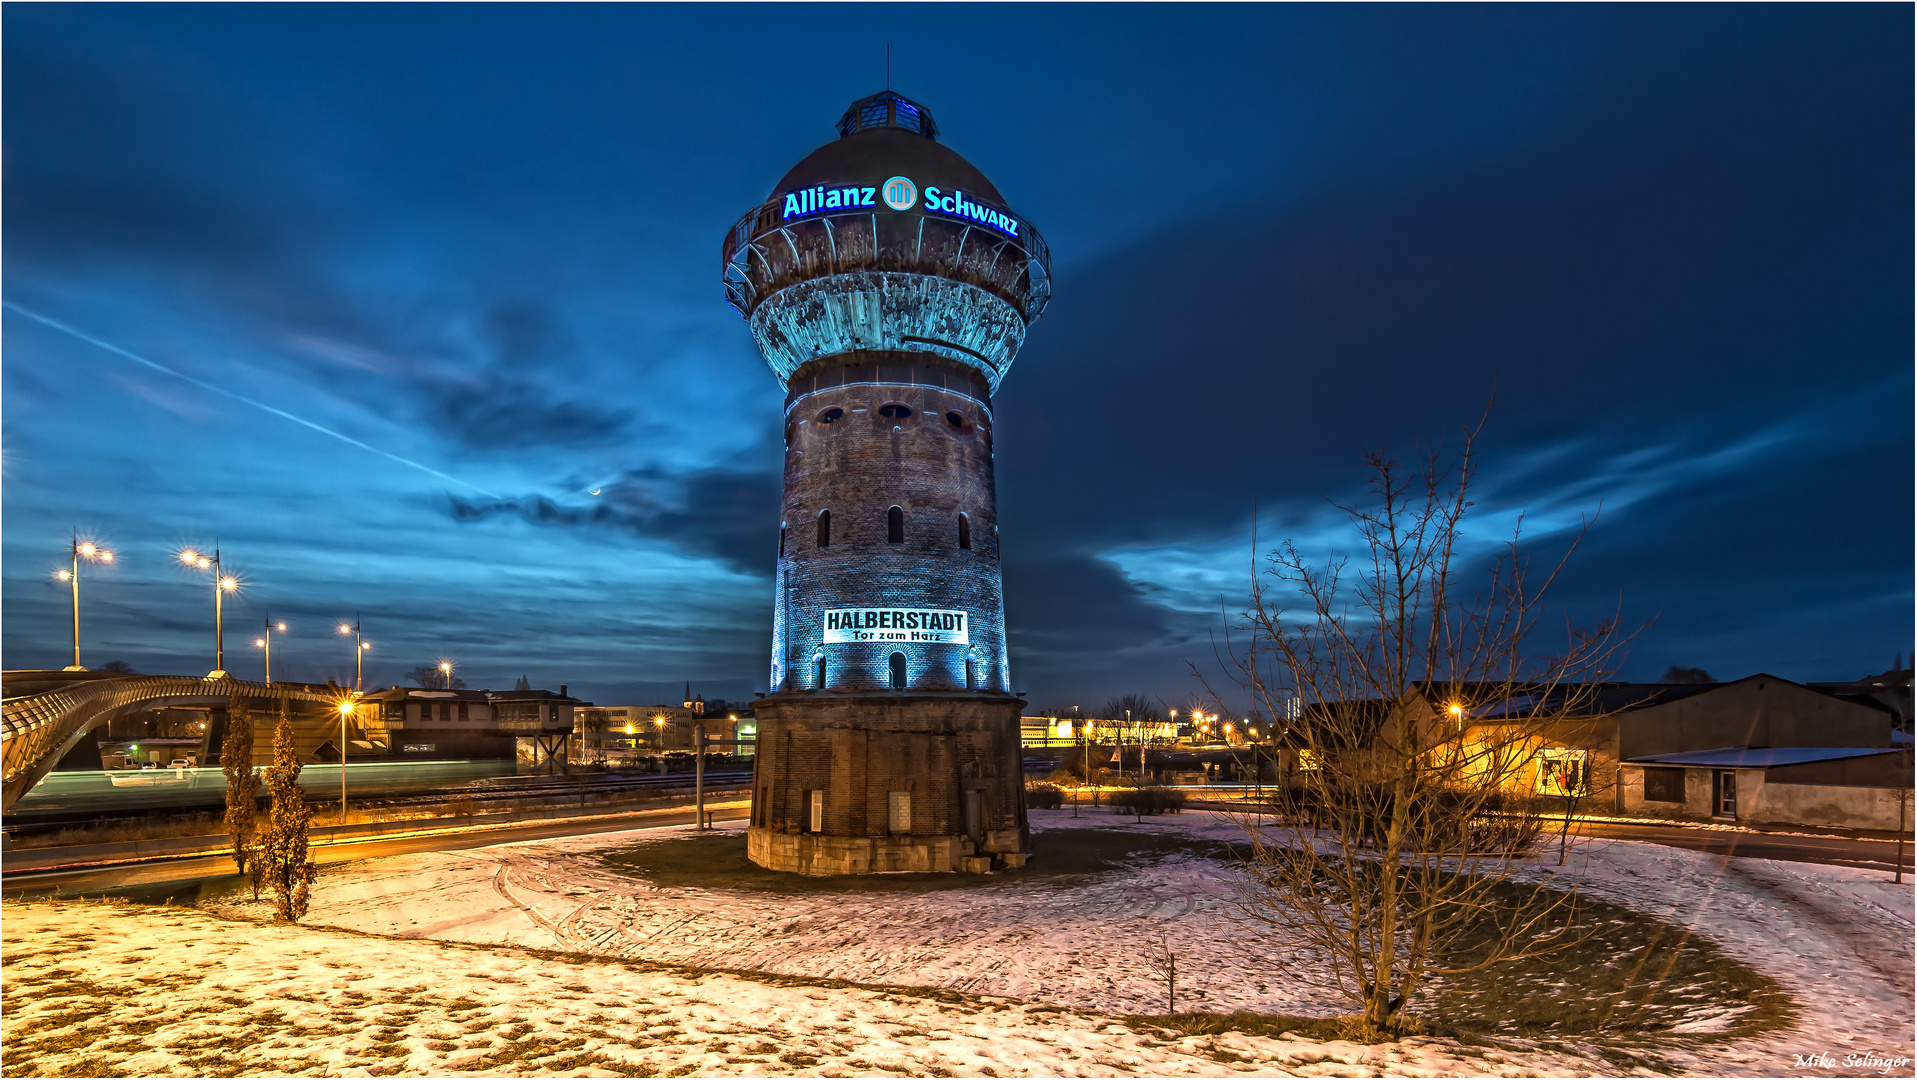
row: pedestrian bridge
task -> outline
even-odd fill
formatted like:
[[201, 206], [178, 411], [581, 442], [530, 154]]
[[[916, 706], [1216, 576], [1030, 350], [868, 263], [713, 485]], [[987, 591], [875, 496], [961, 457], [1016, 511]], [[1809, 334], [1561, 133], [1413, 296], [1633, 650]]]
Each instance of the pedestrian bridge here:
[[347, 698], [350, 692], [338, 687], [290, 683], [269, 684], [239, 680], [147, 675], [120, 675], [98, 672], [8, 671], [0, 674], [0, 686], [7, 696], [0, 703], [0, 808], [6, 811], [47, 774], [88, 732], [112, 719], [156, 706], [224, 704], [234, 699], [267, 703], [299, 701], [333, 705]]

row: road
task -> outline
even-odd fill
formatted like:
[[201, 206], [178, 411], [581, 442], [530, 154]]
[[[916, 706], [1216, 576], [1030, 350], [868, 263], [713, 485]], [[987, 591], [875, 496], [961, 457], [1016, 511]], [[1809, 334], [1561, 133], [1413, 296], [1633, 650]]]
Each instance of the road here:
[[[1895, 841], [1824, 835], [1800, 835], [1688, 827], [1583, 822], [1578, 825], [1581, 836], [1642, 841], [1721, 855], [1864, 867], [1891, 873], [1897, 847]], [[228, 855], [164, 860], [87, 869], [8, 873], [0, 884], [0, 892], [9, 897], [111, 893], [159, 903], [169, 897], [189, 903], [204, 889], [227, 890], [239, 881]], [[321, 865], [418, 852], [457, 850], [530, 840], [689, 824], [695, 819], [690, 807], [666, 807], [592, 821], [553, 820], [475, 831], [350, 841], [313, 848], [313, 860]], [[748, 816], [744, 800], [713, 805], [714, 820], [736, 820]], [[1908, 873], [1917, 850], [1906, 844], [1903, 860]]]
[[[1642, 841], [1721, 855], [1864, 867], [1893, 872], [1898, 846], [1895, 841], [1830, 835], [1803, 835], [1724, 829], [1712, 829], [1669, 826], [1584, 822], [1576, 826], [1581, 836]], [[1909, 873], [1917, 845], [1904, 844], [1903, 863]]]
[[[1574, 823], [1577, 837], [1641, 841], [1720, 855], [1851, 866], [1894, 871], [1897, 848], [1896, 840], [1836, 835], [1803, 835], [1779, 832], [1672, 825], [1618, 823], [1584, 820]], [[1242, 812], [1242, 808], [1226, 802], [1195, 802], [1192, 808], [1228, 812]], [[1917, 844], [1905, 843], [1902, 860], [1908, 874], [1917, 859]], [[1546, 841], [1554, 844], [1558, 835], [1549, 819], [1543, 828]]]
[[[177, 903], [191, 903], [204, 889], [221, 890], [236, 887], [240, 881], [229, 855], [192, 857], [83, 869], [7, 873], [0, 881], [0, 892], [10, 898], [112, 894], [157, 903], [171, 898]], [[583, 821], [563, 819], [523, 823], [500, 828], [393, 838], [371, 838], [313, 847], [312, 859], [320, 865], [419, 852], [457, 850], [540, 839], [690, 824], [695, 820], [693, 808], [686, 806], [653, 809], [604, 819]], [[746, 818], [749, 806], [742, 801], [707, 805], [715, 822]]]

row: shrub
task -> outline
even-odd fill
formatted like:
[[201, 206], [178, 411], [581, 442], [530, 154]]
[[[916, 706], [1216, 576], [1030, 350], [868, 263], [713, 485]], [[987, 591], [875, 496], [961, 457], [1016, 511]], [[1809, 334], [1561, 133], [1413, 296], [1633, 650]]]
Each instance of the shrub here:
[[1049, 783], [1028, 783], [1026, 787], [1026, 802], [1029, 809], [1059, 810], [1063, 802], [1063, 791], [1056, 785]]
[[1187, 792], [1173, 788], [1154, 785], [1139, 788], [1122, 790], [1111, 793], [1109, 800], [1115, 812], [1131, 812], [1139, 816], [1182, 812], [1188, 801]]
[[292, 724], [283, 710], [276, 726], [273, 763], [265, 771], [265, 784], [271, 797], [268, 819], [258, 835], [258, 846], [252, 859], [256, 874], [275, 890], [278, 921], [297, 922], [307, 911], [310, 887], [316, 876], [316, 867], [309, 857], [308, 832], [311, 810], [297, 781], [301, 768]]

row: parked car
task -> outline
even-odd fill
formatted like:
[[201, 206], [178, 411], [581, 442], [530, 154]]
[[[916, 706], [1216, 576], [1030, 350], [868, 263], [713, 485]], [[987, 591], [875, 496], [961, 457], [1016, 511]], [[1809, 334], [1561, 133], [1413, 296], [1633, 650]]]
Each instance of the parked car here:
[[196, 767], [196, 759], [191, 757], [173, 759], [168, 767], [176, 769]]

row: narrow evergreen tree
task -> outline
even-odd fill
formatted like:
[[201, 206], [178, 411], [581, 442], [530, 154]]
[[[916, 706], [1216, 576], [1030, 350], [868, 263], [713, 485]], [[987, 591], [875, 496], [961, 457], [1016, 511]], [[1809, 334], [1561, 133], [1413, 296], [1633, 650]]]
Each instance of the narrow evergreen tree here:
[[307, 911], [310, 887], [316, 875], [316, 866], [309, 860], [308, 829], [311, 812], [298, 781], [301, 766], [290, 719], [282, 706], [275, 733], [273, 761], [264, 774], [270, 800], [268, 819], [260, 833], [256, 857], [264, 877], [275, 889], [278, 920], [296, 923]]
[[253, 765], [253, 725], [247, 706], [235, 696], [229, 703], [226, 729], [221, 750], [222, 767], [226, 781], [225, 830], [231, 839], [236, 870], [246, 874], [250, 855], [256, 842], [257, 821], [256, 802], [261, 780]]

